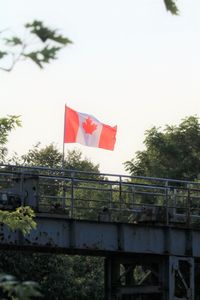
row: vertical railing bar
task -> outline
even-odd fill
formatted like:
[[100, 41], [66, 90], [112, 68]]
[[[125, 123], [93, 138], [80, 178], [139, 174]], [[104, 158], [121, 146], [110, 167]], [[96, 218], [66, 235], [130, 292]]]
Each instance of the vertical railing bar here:
[[23, 207], [25, 203], [24, 202], [23, 187], [24, 177], [24, 173], [21, 169], [20, 171], [20, 196], [22, 197], [21, 200], [21, 204]]
[[62, 209], [65, 210], [66, 206], [66, 183], [64, 179], [62, 181]]
[[134, 206], [135, 200], [135, 187], [133, 186], [131, 187], [132, 193], [132, 206]]
[[109, 208], [112, 209], [113, 197], [112, 182], [110, 185], [110, 191], [109, 204]]
[[38, 181], [36, 193], [37, 209], [39, 213], [40, 211], [40, 176], [38, 176]]
[[168, 227], [169, 223], [169, 192], [168, 181], [166, 181], [165, 184], [165, 201], [166, 215], [166, 224]]
[[176, 198], [177, 193], [177, 189], [175, 188], [173, 191], [173, 220], [176, 216], [177, 210], [177, 196]]
[[[65, 181], [65, 173], [63, 168], [61, 171], [61, 176], [63, 176], [63, 178], [61, 178], [61, 182], [62, 198], [62, 210], [65, 211], [66, 205], [66, 196]], [[64, 161], [63, 162], [64, 164]]]
[[70, 216], [73, 220], [74, 216], [74, 173], [71, 173], [71, 216]]
[[120, 174], [119, 179], [119, 194], [120, 208], [120, 220], [118, 221], [121, 221], [122, 217], [121, 219], [122, 213], [122, 177]]
[[191, 222], [191, 210], [190, 208], [191, 204], [190, 206], [191, 202], [191, 197], [190, 184], [187, 184], [187, 203], [186, 207], [187, 211], [186, 213], [187, 217], [187, 225], [190, 226]]
[[110, 187], [110, 220], [114, 220], [114, 215], [113, 217], [114, 213], [113, 209], [114, 205], [114, 195], [115, 193], [113, 191], [113, 185], [111, 182]]

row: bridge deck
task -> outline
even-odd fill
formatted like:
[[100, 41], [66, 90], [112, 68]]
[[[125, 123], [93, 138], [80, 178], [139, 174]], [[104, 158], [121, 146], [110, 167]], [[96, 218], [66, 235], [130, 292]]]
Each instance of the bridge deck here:
[[140, 253], [166, 255], [171, 254], [181, 256], [189, 256], [200, 257], [200, 251], [199, 246], [200, 238], [200, 183], [195, 182], [166, 179], [93, 173], [70, 170], [13, 166], [0, 166], [0, 209], [13, 209], [20, 205], [30, 205], [36, 212], [37, 229], [24, 237], [18, 232], [11, 233], [5, 226], [1, 226], [0, 239], [1, 246], [45, 249], [49, 251], [77, 252], [87, 253], [92, 252], [99, 255], [115, 252], [116, 254], [125, 253]]
[[111, 222], [102, 222], [82, 220], [74, 220], [59, 216], [54, 216], [47, 214], [38, 214], [36, 218], [37, 222], [37, 230], [32, 230], [29, 235], [24, 236], [18, 231], [11, 233], [5, 226], [1, 226], [0, 237], [2, 247], [19, 248], [26, 250], [34, 250], [52, 252], [59, 252], [77, 254], [97, 255], [108, 256], [113, 253], [121, 255], [128, 254], [145, 254], [168, 255], [200, 257], [200, 231], [186, 228], [159, 225], [139, 224], [131, 224]]

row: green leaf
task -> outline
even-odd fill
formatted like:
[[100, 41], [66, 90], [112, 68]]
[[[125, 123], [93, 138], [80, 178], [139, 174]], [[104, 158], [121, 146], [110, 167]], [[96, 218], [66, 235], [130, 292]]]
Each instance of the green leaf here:
[[51, 47], [47, 46], [42, 49], [42, 50], [34, 52], [28, 53], [29, 54], [24, 54], [24, 57], [29, 58], [35, 62], [40, 68], [43, 68], [43, 64], [45, 63], [49, 63], [50, 60], [55, 60], [57, 57], [56, 58], [57, 52], [62, 48], [58, 47]]
[[31, 32], [32, 33], [38, 36], [42, 41], [43, 42], [44, 42], [50, 37], [55, 34], [55, 31], [53, 30], [48, 29], [47, 27], [43, 26], [43, 22], [39, 21], [34, 21], [33, 23], [29, 23], [25, 25], [26, 28], [30, 28]]
[[22, 45], [23, 43], [21, 39], [15, 36], [13, 36], [13, 37], [9, 39], [10, 38], [6, 38], [6, 40], [5, 38], [6, 44], [13, 46]]
[[40, 53], [43, 57], [43, 62], [48, 63], [50, 59], [56, 59], [56, 55], [57, 53], [60, 49], [60, 47], [50, 47], [46, 46], [43, 50], [40, 51]]
[[39, 57], [37, 56], [41, 53], [38, 51], [34, 52], [31, 52], [27, 54], [23, 54], [23, 55], [25, 58], [29, 58], [34, 62], [41, 68], [43, 68], [43, 66]]
[[1, 59], [9, 53], [1, 51], [0, 52], [0, 59]]
[[179, 13], [179, 12], [178, 8], [173, 0], [164, 0], [165, 5], [167, 10], [169, 11], [174, 15], [178, 15]]
[[72, 43], [72, 41], [67, 38], [66, 38], [61, 35], [53, 35], [50, 37], [48, 38], [50, 39], [57, 42], [58, 43], [65, 45]]
[[25, 24], [25, 27], [30, 29], [31, 31], [31, 33], [35, 34], [42, 42], [46, 42], [48, 39], [51, 40], [55, 41], [63, 45], [66, 45], [73, 42], [68, 39], [69, 38], [64, 37], [61, 35], [57, 35], [56, 32], [57, 32], [56, 30], [52, 30], [42, 24], [44, 23], [36, 20], [31, 23]]

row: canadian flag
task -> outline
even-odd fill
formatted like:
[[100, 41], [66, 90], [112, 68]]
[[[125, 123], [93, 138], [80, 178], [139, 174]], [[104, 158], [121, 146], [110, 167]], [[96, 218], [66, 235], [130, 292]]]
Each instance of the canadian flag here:
[[91, 115], [83, 113], [78, 112], [72, 109], [65, 105], [65, 118], [64, 139], [64, 143], [78, 143], [89, 146], [93, 147], [97, 147], [109, 150], [114, 150], [116, 140], [117, 126], [112, 127], [108, 125], [102, 123]]

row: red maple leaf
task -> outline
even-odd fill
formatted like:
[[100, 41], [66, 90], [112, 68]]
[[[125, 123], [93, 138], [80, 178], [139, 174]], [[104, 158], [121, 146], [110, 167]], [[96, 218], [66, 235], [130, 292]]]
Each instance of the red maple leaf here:
[[85, 132], [85, 133], [90, 134], [94, 134], [92, 133], [96, 130], [97, 126], [94, 122], [93, 124], [92, 118], [91, 120], [89, 116], [85, 121], [85, 122], [82, 123], [83, 128]]

